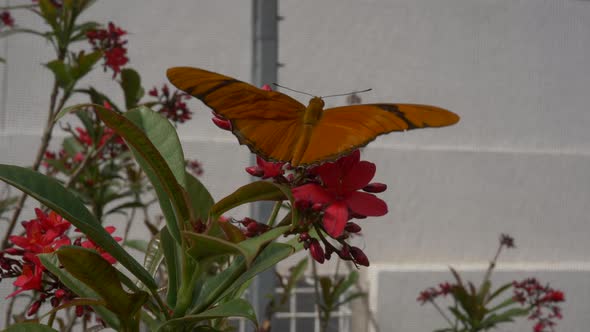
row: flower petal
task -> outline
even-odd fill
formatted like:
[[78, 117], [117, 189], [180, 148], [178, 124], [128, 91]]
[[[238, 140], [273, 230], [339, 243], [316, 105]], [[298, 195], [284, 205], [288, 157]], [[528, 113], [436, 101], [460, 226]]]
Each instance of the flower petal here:
[[361, 215], [370, 216], [380, 216], [385, 215], [388, 211], [387, 204], [382, 200], [376, 197], [375, 195], [363, 192], [354, 192], [345, 197], [345, 202], [350, 209], [354, 212]]
[[342, 179], [342, 193], [346, 194], [346, 193], [355, 191], [361, 189], [367, 185], [371, 181], [374, 176], [376, 171], [376, 167], [373, 163], [366, 161], [360, 161], [351, 167], [347, 173], [345, 173]]
[[348, 220], [348, 207], [344, 202], [340, 201], [336, 201], [327, 207], [324, 212], [323, 222], [324, 228], [329, 235], [336, 238], [342, 235], [343, 231]]
[[296, 201], [309, 201], [315, 203], [319, 203], [324, 204], [332, 202], [335, 198], [323, 188], [320, 185], [312, 183], [313, 184], [306, 184], [292, 189], [293, 196], [295, 197]]

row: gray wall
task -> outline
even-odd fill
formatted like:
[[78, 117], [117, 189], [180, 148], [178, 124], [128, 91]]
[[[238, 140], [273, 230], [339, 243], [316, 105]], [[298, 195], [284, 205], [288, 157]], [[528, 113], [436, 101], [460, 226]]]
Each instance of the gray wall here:
[[[463, 118], [453, 127], [388, 135], [377, 140], [364, 150], [363, 158], [377, 163], [377, 180], [391, 186], [382, 196], [391, 207], [388, 216], [362, 221], [365, 236], [360, 242], [373, 262], [366, 275], [371, 287], [371, 302], [384, 331], [425, 331], [434, 327], [439, 318], [415, 302], [418, 291], [442, 279], [450, 279], [445, 266], [467, 267], [476, 274], [495, 251], [498, 234], [505, 231], [515, 237], [518, 248], [501, 257], [509, 267], [500, 277], [506, 279], [538, 274], [566, 292], [567, 301], [562, 331], [584, 331], [589, 324], [590, 299], [584, 290], [590, 288], [587, 234], [590, 190], [589, 110], [590, 64], [590, 0], [327, 0], [281, 0], [279, 13], [285, 18], [280, 24], [280, 83], [321, 96], [371, 87], [373, 91], [361, 95], [363, 102], [403, 102], [430, 103], [453, 110]], [[251, 58], [251, 5], [249, 1], [126, 1], [100, 0], [92, 12], [97, 20], [111, 20], [128, 29], [131, 65], [142, 73], [145, 87], [162, 84], [166, 67], [181, 65], [203, 67], [249, 81]], [[44, 119], [51, 76], [38, 64], [47, 61], [46, 45], [31, 37], [3, 39], [0, 48], [9, 61], [0, 68], [3, 73], [0, 118], [0, 162], [28, 164]], [[195, 118], [179, 130], [187, 156], [203, 161], [205, 169], [203, 180], [217, 199], [249, 180], [242, 170], [250, 161], [247, 149], [236, 145], [234, 137], [210, 125], [208, 109], [194, 101]], [[326, 99], [327, 106], [343, 105], [345, 97]], [[92, 77], [103, 81], [108, 91], [108, 74]], [[248, 212], [242, 208], [233, 215], [242, 217]], [[2, 297], [8, 292], [4, 281]]]

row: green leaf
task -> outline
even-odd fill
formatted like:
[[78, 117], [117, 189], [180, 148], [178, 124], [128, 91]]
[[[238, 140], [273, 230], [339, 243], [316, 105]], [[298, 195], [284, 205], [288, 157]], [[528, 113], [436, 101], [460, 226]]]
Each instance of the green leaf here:
[[183, 232], [183, 235], [189, 240], [189, 247], [188, 252], [195, 260], [200, 261], [207, 259], [211, 259], [230, 254], [238, 254], [246, 257], [247, 253], [239, 246], [231, 242], [216, 237], [198, 233], [188, 232]]
[[56, 34], [60, 30], [58, 25], [57, 23], [58, 13], [56, 7], [48, 0], [39, 0], [39, 4], [41, 15], [44, 19], [52, 28]]
[[[133, 137], [127, 134], [135, 142], [134, 147], [139, 146], [149, 148], [150, 147], [142, 141], [145, 137], [153, 144], [172, 173], [178, 184], [185, 188], [187, 187], [185, 164], [185, 159], [180, 140], [173, 125], [164, 117], [160, 114], [146, 107], [142, 106], [125, 113], [124, 117], [128, 119], [136, 126], [143, 131], [144, 136]], [[107, 123], [107, 121], [115, 125], [112, 129], [123, 129], [130, 124], [121, 125], [113, 122], [120, 116], [112, 111], [101, 110], [101, 119]], [[158, 176], [163, 177], [167, 172], [163, 164], [162, 167], [155, 167], [161, 174]], [[143, 154], [148, 155], [152, 152], [147, 149], [137, 149]], [[129, 141], [125, 135], [121, 135], [128, 141]]]
[[214, 203], [214, 199], [204, 185], [195, 177], [191, 173], [186, 172], [187, 187], [186, 187], [194, 216], [196, 220], [206, 221], [208, 217], [211, 207]]
[[274, 228], [256, 237], [251, 238], [237, 244], [215, 237], [203, 234], [188, 232], [183, 232], [184, 236], [189, 240], [191, 244], [188, 252], [195, 260], [199, 261], [205, 259], [209, 259], [228, 254], [239, 254], [245, 257], [247, 266], [249, 266], [263, 247], [283, 234], [290, 229], [290, 226], [283, 226]]
[[356, 271], [351, 271], [348, 276], [336, 285], [333, 292], [333, 296], [337, 299], [341, 296], [357, 282], [359, 277], [359, 273]]
[[58, 331], [46, 325], [35, 323], [18, 323], [10, 326], [4, 330], [2, 331], [5, 332], [58, 332]]
[[65, 188], [58, 182], [52, 178], [28, 169], [16, 166], [0, 164], [0, 180], [12, 185], [30, 195], [66, 219], [90, 238], [99, 246], [109, 253], [150, 289], [157, 289], [157, 285], [154, 280], [144, 268], [116, 242], [108, 232], [101, 226], [99, 222], [88, 210], [80, 199], [74, 194]]
[[220, 318], [235, 317], [242, 317], [248, 319], [257, 327], [258, 327], [257, 319], [254, 311], [251, 305], [246, 301], [242, 299], [234, 299], [207, 310], [198, 314], [188, 315], [181, 318], [172, 319], [161, 325], [158, 331], [175, 327], [181, 327], [186, 328], [205, 320]]
[[73, 86], [74, 80], [71, 67], [60, 60], [54, 60], [47, 63], [45, 66], [52, 71], [59, 86], [65, 90], [69, 90]]
[[158, 269], [164, 258], [163, 251], [161, 247], [161, 241], [159, 236], [155, 236], [149, 243], [146, 248], [144, 262], [144, 266], [149, 273], [154, 277]]
[[210, 212], [213, 217], [219, 217], [225, 212], [234, 208], [240, 205], [252, 202], [267, 200], [276, 201], [280, 201], [288, 199], [288, 197], [285, 191], [290, 191], [288, 189], [268, 181], [256, 181], [243, 186], [239, 188], [234, 192], [213, 205]]
[[301, 260], [294, 266], [292, 267], [287, 283], [284, 288], [280, 301], [281, 304], [285, 304], [289, 297], [293, 289], [297, 283], [304, 275], [308, 265], [308, 260], [307, 256]]
[[487, 298], [485, 302], [486, 304], [491, 302], [492, 301], [498, 296], [511, 287], [512, 287], [512, 282], [509, 282], [503, 285], [499, 288]]
[[194, 314], [202, 311], [212, 304], [217, 302], [240, 287], [258, 274], [266, 270], [293, 253], [294, 251], [293, 247], [287, 244], [274, 242], [269, 244], [260, 254], [249, 269], [246, 268], [246, 263], [242, 256], [238, 256], [231, 264], [228, 268], [216, 275], [207, 279], [202, 287], [195, 306], [190, 312]]
[[71, 156], [75, 156], [78, 152], [84, 152], [84, 148], [80, 142], [75, 138], [70, 136], [71, 137], [66, 137], [63, 141], [62, 145], [67, 154]]
[[287, 244], [274, 242], [267, 245], [256, 258], [253, 263], [231, 286], [226, 289], [222, 295], [222, 297], [228, 294], [235, 289], [252, 278], [270, 268], [287, 257], [294, 253], [294, 248]]
[[166, 226], [160, 232], [160, 244], [163, 251], [165, 261], [168, 273], [168, 281], [167, 302], [168, 306], [173, 307], [175, 306], [177, 299], [177, 293], [181, 282], [180, 278], [181, 278], [180, 249], [177, 242], [174, 240]]
[[137, 107], [137, 104], [144, 94], [144, 90], [141, 85], [141, 79], [139, 74], [135, 70], [128, 68], [121, 70], [121, 80], [120, 84], [125, 96], [125, 104], [127, 109], [131, 109]]
[[60, 262], [68, 272], [94, 290], [106, 303], [107, 308], [115, 313], [122, 322], [128, 320], [135, 315], [148, 298], [148, 293], [141, 291], [134, 293], [127, 293], [122, 287], [117, 270], [99, 254], [95, 251], [75, 246], [63, 246], [56, 252]]
[[74, 79], [74, 80], [78, 80], [83, 77], [92, 70], [93, 66], [102, 58], [103, 53], [100, 51], [96, 51], [91, 53], [86, 54], [82, 54], [78, 57], [76, 66], [72, 67], [71, 73]]
[[[100, 297], [91, 289], [73, 276], [65, 270], [61, 268], [55, 253], [48, 254], [41, 254], [37, 255], [45, 268], [58, 277], [60, 281], [80, 297], [96, 299]], [[120, 324], [118, 318], [109, 310], [103, 306], [92, 306], [93, 308], [98, 314], [108, 325], [118, 331]]]

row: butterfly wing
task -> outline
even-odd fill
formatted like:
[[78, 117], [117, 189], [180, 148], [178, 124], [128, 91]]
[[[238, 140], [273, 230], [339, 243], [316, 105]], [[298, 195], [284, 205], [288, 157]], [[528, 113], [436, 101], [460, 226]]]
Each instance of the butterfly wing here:
[[287, 95], [274, 91], [266, 91], [233, 78], [216, 73], [196, 68], [184, 67], [174, 67], [167, 70], [167, 76], [171, 83], [179, 89], [199, 99], [217, 114], [231, 122], [233, 134], [237, 137], [240, 143], [248, 146], [250, 150], [268, 160], [283, 161], [290, 161], [293, 153], [294, 147], [300, 134], [305, 106]]
[[313, 164], [327, 160], [334, 160], [358, 148], [366, 145], [378, 136], [394, 131], [402, 131], [421, 128], [448, 126], [459, 122], [459, 116], [449, 111], [434, 106], [410, 104], [364, 104], [332, 108], [325, 110], [321, 118], [315, 126], [311, 135], [309, 144], [301, 159], [300, 164], [305, 165]]

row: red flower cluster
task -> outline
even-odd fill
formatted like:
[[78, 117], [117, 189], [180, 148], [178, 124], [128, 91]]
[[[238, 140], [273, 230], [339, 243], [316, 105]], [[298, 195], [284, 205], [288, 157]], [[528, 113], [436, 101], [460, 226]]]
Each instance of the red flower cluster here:
[[[13, 293], [8, 296], [11, 297], [27, 290], [42, 290], [42, 281], [43, 273], [45, 269], [36, 255], [43, 253], [49, 253], [53, 252], [62, 246], [72, 244], [66, 233], [71, 224], [53, 211], [48, 215], [39, 209], [35, 209], [37, 218], [22, 223], [25, 229], [25, 236], [17, 236], [14, 235], [9, 237], [12, 243], [23, 249], [21, 250], [11, 250], [2, 252], [2, 258], [6, 260], [5, 253], [22, 256], [22, 272], [13, 284], [19, 288]], [[2, 266], [3, 275], [19, 265], [10, 264], [7, 266]], [[11, 259], [9, 263], [17, 263], [17, 261]]]
[[561, 309], [558, 303], [565, 302], [565, 297], [563, 292], [552, 288], [548, 285], [543, 287], [536, 278], [529, 278], [519, 282], [513, 281], [514, 295], [514, 300], [524, 305], [528, 305], [532, 310], [528, 319], [537, 321], [533, 329], [534, 332], [554, 331], [555, 320], [562, 319]]
[[93, 47], [94, 50], [99, 50], [103, 52], [105, 61], [103, 65], [106, 72], [107, 67], [113, 69], [113, 79], [121, 71], [121, 67], [128, 63], [129, 60], [126, 55], [128, 50], [125, 48], [126, 40], [122, 40], [121, 37], [127, 33], [127, 32], [116, 26], [111, 22], [109, 22], [107, 29], [103, 29], [91, 30], [86, 33], [86, 36], [89, 42]]
[[190, 99], [190, 95], [178, 90], [171, 94], [166, 84], [164, 84], [159, 94], [157, 87], [155, 87], [148, 92], [150, 96], [158, 98], [158, 102], [161, 106], [158, 112], [162, 114], [167, 118], [174, 123], [183, 123], [186, 121], [191, 119], [192, 113], [188, 108], [186, 104], [183, 100]]
[[367, 216], [384, 216], [388, 211], [386, 203], [371, 193], [359, 191], [365, 188], [373, 192], [378, 188], [385, 190], [385, 185], [368, 185], [375, 173], [376, 169], [375, 164], [365, 161], [360, 161], [360, 153], [357, 149], [351, 155], [343, 157], [333, 163], [326, 163], [312, 169], [310, 173], [318, 176], [321, 183], [308, 183], [293, 189], [293, 194], [300, 207], [321, 205], [323, 214], [323, 228], [332, 238], [337, 238], [343, 234], [346, 223], [352, 218], [363, 218]]
[[[72, 239], [66, 234], [72, 225], [56, 213], [51, 210], [48, 215], [39, 209], [35, 209], [36, 218], [22, 223], [25, 229], [25, 234], [21, 236], [14, 235], [9, 237], [10, 241], [19, 248], [8, 248], [0, 252], [0, 279], [17, 277], [13, 284], [17, 287], [16, 291], [7, 297], [11, 297], [28, 290], [33, 290], [40, 293], [39, 299], [33, 303], [29, 310], [29, 315], [36, 313], [41, 303], [50, 298], [53, 307], [57, 307], [62, 299], [75, 297], [75, 295], [59, 282], [57, 278], [45, 269], [37, 255], [56, 251], [62, 246], [72, 244]], [[77, 238], [73, 244], [98, 251], [111, 264], [115, 263], [115, 259], [98, 246], [90, 239]], [[113, 226], [104, 228], [111, 234], [116, 230]], [[121, 237], [114, 237], [115, 240], [120, 241]], [[44, 278], [45, 274], [50, 277]]]
[[2, 11], [4, 12], [0, 13], [0, 20], [2, 24], [2, 26], [0, 26], [0, 28], [5, 27], [14, 27], [14, 20], [9, 11]]
[[439, 284], [438, 288], [430, 287], [420, 292], [417, 301], [423, 306], [426, 302], [430, 302], [439, 296], [445, 296], [451, 293], [455, 285], [451, 284], [448, 281], [443, 283]]

